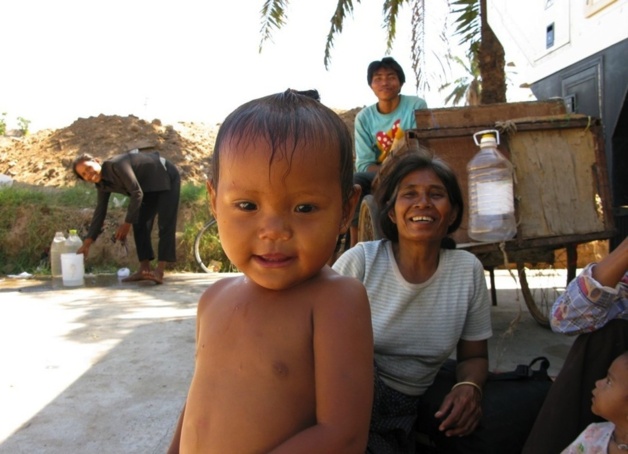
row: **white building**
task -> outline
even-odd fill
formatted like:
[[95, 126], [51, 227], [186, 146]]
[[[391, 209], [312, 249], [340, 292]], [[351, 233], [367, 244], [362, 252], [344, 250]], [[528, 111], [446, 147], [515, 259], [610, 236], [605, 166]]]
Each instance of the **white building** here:
[[562, 97], [571, 111], [601, 118], [605, 134], [605, 145], [618, 238], [626, 237], [628, 231], [628, 0], [487, 0], [488, 23], [502, 43], [510, 59], [514, 59], [519, 71], [523, 72], [526, 81], [538, 99]]

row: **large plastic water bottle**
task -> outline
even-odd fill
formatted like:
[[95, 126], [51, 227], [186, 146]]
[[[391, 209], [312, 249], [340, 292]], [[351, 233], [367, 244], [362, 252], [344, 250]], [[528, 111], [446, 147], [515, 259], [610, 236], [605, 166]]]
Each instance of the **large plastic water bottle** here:
[[[516, 235], [516, 222], [514, 208], [513, 175], [512, 164], [496, 149], [499, 142], [499, 132], [495, 130], [485, 130], [474, 134], [474, 141], [481, 149], [467, 165], [468, 177], [470, 210], [469, 219], [469, 237], [477, 241], [486, 242], [499, 242], [511, 239]], [[479, 143], [477, 137], [481, 137]]]
[[61, 254], [63, 251], [66, 239], [64, 233], [60, 231], [56, 232], [50, 248], [50, 260], [51, 272], [52, 278], [61, 278], [62, 273], [61, 264]]
[[82, 245], [82, 241], [78, 235], [76, 230], [69, 230], [69, 235], [64, 244], [63, 253], [76, 253]]

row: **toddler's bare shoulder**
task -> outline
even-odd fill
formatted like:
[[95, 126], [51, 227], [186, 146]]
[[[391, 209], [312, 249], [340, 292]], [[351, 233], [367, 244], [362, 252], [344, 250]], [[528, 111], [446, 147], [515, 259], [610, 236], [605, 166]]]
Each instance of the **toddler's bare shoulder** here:
[[243, 276], [229, 276], [221, 279], [209, 285], [202, 294], [199, 301], [199, 305], [207, 305], [222, 298], [226, 294], [232, 293], [243, 286], [245, 281]]

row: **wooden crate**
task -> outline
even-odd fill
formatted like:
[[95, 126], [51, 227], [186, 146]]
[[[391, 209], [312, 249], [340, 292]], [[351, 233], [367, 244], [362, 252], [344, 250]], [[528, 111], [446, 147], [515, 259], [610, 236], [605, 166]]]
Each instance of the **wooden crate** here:
[[[508, 127], [500, 133], [501, 138], [500, 151], [513, 163], [515, 174], [515, 206], [518, 223], [517, 237], [507, 243], [508, 249], [515, 254], [523, 249], [539, 248], [538, 252], [572, 243], [579, 243], [610, 238], [614, 231], [602, 128], [599, 120], [584, 116], [564, 113], [564, 106], [560, 101], [502, 104], [485, 106], [417, 111], [417, 129], [411, 131], [419, 140], [451, 165], [458, 176], [468, 208], [468, 183], [466, 165], [479, 150], [473, 140], [473, 134], [481, 130]], [[453, 237], [459, 245], [473, 243], [468, 236], [468, 209], [466, 209], [461, 227]]]

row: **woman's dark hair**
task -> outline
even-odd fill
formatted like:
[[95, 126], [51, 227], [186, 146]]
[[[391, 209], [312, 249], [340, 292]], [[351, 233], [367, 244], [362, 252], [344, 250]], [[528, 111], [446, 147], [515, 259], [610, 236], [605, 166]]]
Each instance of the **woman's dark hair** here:
[[228, 115], [218, 131], [211, 161], [210, 183], [216, 188], [219, 180], [220, 157], [225, 146], [251, 142], [260, 139], [267, 141], [272, 151], [269, 163], [277, 159], [285, 158], [290, 162], [295, 151], [299, 145], [314, 142], [324, 147], [338, 150], [338, 156], [343, 204], [347, 202], [353, 192], [353, 169], [352, 138], [347, 126], [337, 114], [310, 96], [300, 94], [294, 90], [288, 90], [282, 93], [275, 94], [247, 102]]
[[92, 161], [97, 161], [97, 159], [90, 154], [86, 153], [81, 155], [74, 159], [72, 163], [72, 170], [75, 176], [79, 179], [83, 181], [84, 181], [81, 175], [79, 174], [77, 170], [77, 166], [82, 163]]
[[[439, 158], [434, 156], [430, 150], [422, 148], [416, 152], [409, 153], [401, 157], [392, 165], [375, 190], [374, 195], [379, 211], [379, 223], [385, 237], [394, 242], [399, 241], [397, 225], [389, 218], [389, 212], [394, 209], [399, 185], [406, 176], [415, 171], [425, 169], [432, 170], [441, 181], [446, 188], [449, 200], [453, 208], [457, 210], [457, 215], [453, 223], [449, 227], [446, 233], [450, 234], [458, 229], [462, 221], [464, 205], [461, 189], [456, 175], [446, 162]], [[442, 242], [442, 247], [451, 248], [453, 240], [449, 238]]]
[[367, 70], [367, 77], [368, 85], [370, 86], [372, 82], [373, 76], [375, 72], [383, 68], [390, 69], [396, 73], [400, 83], [402, 86], [405, 82], [405, 75], [403, 70], [397, 61], [390, 57], [386, 57], [381, 60], [377, 60], [370, 63]]

